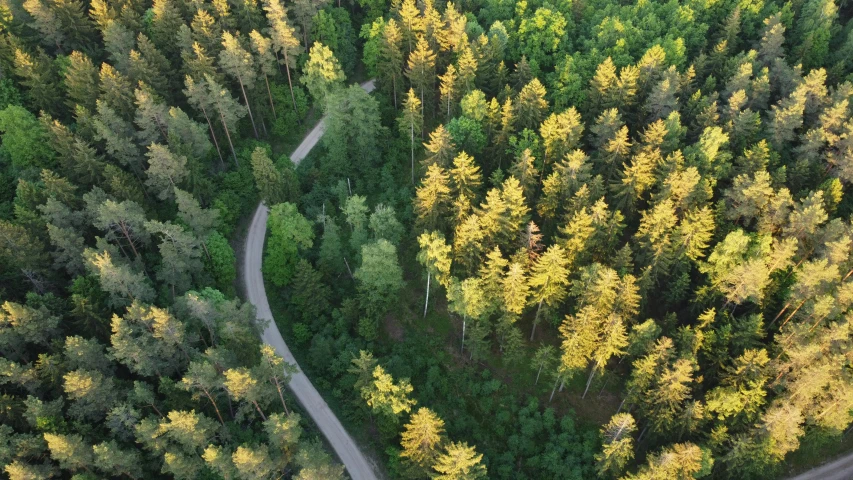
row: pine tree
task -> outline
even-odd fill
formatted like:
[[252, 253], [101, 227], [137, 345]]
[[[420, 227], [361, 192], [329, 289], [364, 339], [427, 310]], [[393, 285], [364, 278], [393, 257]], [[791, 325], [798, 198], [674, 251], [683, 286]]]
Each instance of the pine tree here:
[[[380, 41], [380, 56], [377, 62], [377, 69], [386, 84], [390, 84], [393, 94], [395, 109], [397, 106], [397, 92], [403, 69], [402, 35], [396, 21], [392, 18], [390, 18], [382, 31], [382, 37]], [[421, 108], [420, 113], [421, 117], [423, 113]], [[410, 87], [410, 96], [412, 90]], [[420, 102], [418, 106], [420, 109]]]
[[66, 105], [72, 110], [78, 105], [86, 108], [93, 112], [96, 108], [96, 101], [98, 97], [98, 71], [92, 62], [90, 58], [83, 53], [75, 51], [69, 57], [69, 65], [65, 72], [65, 77], [64, 82], [67, 92], [67, 96]]
[[148, 179], [145, 184], [154, 189], [158, 197], [162, 200], [173, 198], [174, 194], [174, 190], [187, 177], [187, 158], [181, 155], [174, 155], [167, 147], [153, 142], [149, 147], [148, 151], [146, 155], [149, 165], [147, 172]]
[[405, 73], [410, 82], [413, 89], [419, 91], [422, 109], [425, 108], [426, 102], [431, 96], [433, 89], [435, 74], [436, 55], [430, 47], [423, 36], [419, 36], [417, 40], [417, 45], [415, 50], [410, 52], [407, 62], [407, 69]]
[[422, 136], [423, 126], [423, 114], [420, 101], [415, 94], [414, 90], [410, 88], [406, 97], [403, 102], [403, 110], [401, 115], [398, 119], [398, 127], [401, 134], [406, 136], [407, 132], [410, 137], [411, 155], [411, 179], [413, 184], [415, 183], [414, 164], [414, 152], [415, 146], [414, 133], [417, 129]]
[[447, 67], [445, 74], [439, 77], [440, 82], [439, 89], [441, 96], [441, 102], [446, 108], [446, 114], [448, 122], [452, 117], [451, 112], [451, 108], [454, 104], [459, 92], [457, 85], [457, 77], [456, 68], [452, 64]]
[[263, 74], [268, 93], [268, 97], [274, 118], [277, 117], [273, 100], [269, 84], [269, 77], [274, 76], [277, 71], [275, 66], [277, 62], [274, 54], [272, 40], [260, 34], [257, 30], [253, 30], [250, 34], [251, 44], [252, 48], [255, 53], [260, 72]]
[[535, 129], [542, 121], [548, 108], [548, 103], [545, 98], [546, 92], [545, 88], [538, 79], [534, 78], [531, 82], [525, 85], [521, 90], [517, 97], [513, 111], [513, 115], [520, 126], [524, 128]]
[[262, 200], [268, 205], [273, 206], [284, 202], [293, 200], [293, 194], [281, 174], [269, 157], [266, 150], [262, 147], [256, 147], [251, 156], [251, 163], [253, 175], [255, 179], [255, 184], [260, 194]]
[[287, 12], [279, 0], [267, 0], [263, 2], [270, 28], [269, 34], [275, 50], [277, 54], [281, 53], [280, 63], [285, 65], [294, 111], [296, 111], [296, 103], [293, 88], [291, 69], [296, 67], [296, 58], [303, 52], [302, 47], [299, 41], [296, 37], [298, 34], [290, 24], [287, 17]]
[[430, 154], [423, 160], [424, 167], [428, 168], [435, 163], [440, 167], [445, 168], [449, 167], [454, 156], [456, 147], [453, 143], [452, 138], [444, 126], [440, 123], [430, 135], [430, 142], [423, 145]]
[[563, 248], [558, 245], [551, 245], [541, 256], [538, 261], [533, 267], [529, 279], [529, 283], [532, 294], [531, 301], [537, 304], [537, 311], [531, 334], [532, 341], [543, 303], [552, 308], [565, 297], [568, 283], [568, 263]]
[[436, 480], [475, 480], [487, 478], [487, 473], [486, 468], [482, 463], [482, 454], [477, 454], [475, 448], [463, 442], [459, 443], [451, 443], [447, 445], [443, 453], [437, 458], [433, 468], [438, 474], [433, 476]]
[[540, 131], [545, 149], [545, 165], [560, 159], [575, 149], [583, 134], [584, 126], [580, 116], [575, 108], [572, 107], [559, 114], [553, 113], [541, 124]]
[[219, 65], [226, 74], [238, 81], [243, 95], [245, 106], [252, 124], [255, 137], [258, 138], [258, 133], [254, 118], [246, 90], [253, 88], [257, 73], [255, 70], [254, 61], [251, 54], [242, 47], [240, 40], [229, 32], [223, 32], [222, 39], [223, 50], [219, 53]]
[[429, 302], [430, 281], [434, 273], [438, 282], [447, 289], [449, 286], [451, 262], [450, 253], [451, 248], [447, 245], [443, 236], [438, 232], [433, 231], [421, 234], [418, 238], [420, 249], [416, 259], [426, 268], [428, 274], [426, 296], [424, 311], [424, 318], [426, 315]]
[[427, 172], [416, 192], [415, 209], [419, 221], [427, 229], [434, 230], [438, 226], [443, 214], [446, 210], [450, 192], [449, 179], [446, 171], [437, 164], [433, 164], [428, 167]]
[[602, 452], [596, 455], [597, 464], [596, 469], [600, 475], [606, 475], [616, 476], [621, 473], [627, 463], [634, 458], [634, 440], [633, 436], [636, 431], [636, 423], [633, 417], [628, 413], [617, 413], [611, 417], [610, 421], [600, 429], [600, 433], [604, 444]]
[[401, 435], [401, 445], [403, 449], [400, 455], [410, 461], [417, 467], [418, 471], [424, 473], [434, 464], [439, 452], [439, 447], [444, 439], [444, 422], [434, 412], [427, 408], [421, 407], [411, 417], [409, 422], [404, 426], [404, 430]]
[[309, 53], [309, 60], [305, 65], [303, 71], [303, 75], [300, 80], [308, 89], [315, 101], [324, 102], [332, 90], [342, 85], [344, 78], [344, 74], [337, 59], [329, 48], [319, 42], [315, 42]]

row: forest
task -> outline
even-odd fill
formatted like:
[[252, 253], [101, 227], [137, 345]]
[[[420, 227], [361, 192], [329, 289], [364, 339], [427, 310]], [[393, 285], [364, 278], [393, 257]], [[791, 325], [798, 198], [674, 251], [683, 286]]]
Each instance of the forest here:
[[[853, 4], [845, 0], [457, 0], [0, 0], [0, 472], [8, 479], [343, 479], [348, 473], [287, 386], [298, 368], [308, 376], [374, 465], [378, 479], [779, 479], [849, 451], [853, 410], [853, 198], [853, 53]], [[262, 271], [275, 323], [300, 365], [288, 363], [260, 338], [268, 324], [247, 300], [240, 271], [249, 222], [260, 201], [270, 209]], [[322, 117], [326, 132], [301, 162], [289, 156]]]

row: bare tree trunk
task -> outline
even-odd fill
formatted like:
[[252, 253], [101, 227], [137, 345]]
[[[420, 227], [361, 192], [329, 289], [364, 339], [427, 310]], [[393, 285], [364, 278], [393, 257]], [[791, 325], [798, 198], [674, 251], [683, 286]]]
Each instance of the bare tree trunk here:
[[464, 315], [463, 317], [463, 324], [462, 337], [461, 348], [461, 352], [464, 351], [464, 343], [466, 327], [466, 319]]
[[412, 184], [415, 185], [414, 166], [414, 148], [413, 125], [413, 120], [411, 123], [410, 134], [411, 156], [411, 176]]
[[239, 169], [239, 162], [236, 156], [236, 153], [230, 135], [227, 124], [225, 120], [224, 114], [220, 108], [219, 110], [221, 122], [224, 128], [230, 147], [235, 164]]
[[213, 127], [209, 117], [206, 112], [206, 109], [201, 105], [201, 109], [205, 117], [208, 124], [213, 141], [219, 157], [221, 166], [224, 168], [225, 165], [217, 139], [215, 135]]
[[537, 308], [536, 315], [534, 319], [533, 325], [530, 338], [530, 341], [533, 341], [534, 336], [537, 325], [542, 304], [544, 299], [541, 299], [539, 303]]
[[540, 377], [542, 369], [543, 369], [544, 365], [540, 365], [540, 366], [537, 373], [536, 379], [534, 385], [538, 384], [538, 381]]
[[[285, 65], [289, 86], [290, 91], [292, 99], [292, 103], [294, 112], [298, 114], [296, 105], [295, 101], [295, 97], [293, 89], [292, 80], [288, 62], [288, 56], [286, 52], [284, 54], [285, 61]], [[300, 118], [297, 118], [297, 122], [301, 124]]]
[[428, 304], [429, 298], [430, 284], [431, 276], [431, 272], [428, 271], [428, 277], [426, 293], [426, 297], [424, 309], [424, 318], [426, 317], [427, 313]]
[[289, 412], [285, 401], [283, 397], [281, 384], [279, 382], [277, 378], [274, 378], [274, 382], [277, 390], [284, 409], [285, 413], [289, 415]]
[[597, 369], [597, 365], [593, 365], [593, 367], [590, 374], [587, 382], [586, 387], [582, 396], [582, 399], [584, 399], [587, 393], [595, 374]]
[[260, 408], [257, 402], [253, 400], [252, 402], [258, 412], [261, 416], [264, 421], [268, 420]]
[[549, 404], [552, 401], [558, 386], [560, 380], [559, 377], [555, 380], [554, 388], [553, 386], [552, 392], [549, 398]]
[[268, 92], [268, 96], [270, 103], [271, 108], [274, 115], [274, 119], [277, 119], [277, 116], [274, 104], [272, 97], [267, 75], [265, 74], [264, 73], [264, 77], [266, 85]]
[[216, 403], [209, 392], [205, 389], [202, 390], [211, 402], [214, 408], [218, 418], [222, 425], [225, 426], [224, 421], [221, 415], [217, 405]]
[[238, 77], [239, 82], [241, 86], [241, 90], [243, 94], [246, 107], [252, 124], [255, 137], [258, 139], [259, 137], [254, 118], [248, 99], [242, 80]]

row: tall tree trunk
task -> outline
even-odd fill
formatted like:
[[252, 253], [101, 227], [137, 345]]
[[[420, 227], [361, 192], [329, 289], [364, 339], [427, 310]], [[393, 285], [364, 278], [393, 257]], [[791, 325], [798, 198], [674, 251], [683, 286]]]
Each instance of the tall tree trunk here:
[[209, 392], [205, 389], [202, 390], [211, 402], [215, 410], [217, 416], [222, 425], [225, 426], [225, 424], [217, 405], [215, 401]]
[[239, 81], [244, 98], [245, 104], [252, 124], [255, 137], [258, 139], [259, 137], [254, 118], [248, 99], [242, 80], [238, 76], [238, 81]]
[[277, 378], [274, 378], [274, 382], [284, 409], [285, 413], [289, 415], [289, 412], [285, 401], [283, 397], [282, 388]]
[[[285, 61], [285, 67], [287, 75], [292, 101], [293, 109], [294, 109], [294, 113], [298, 113], [297, 110], [293, 88], [291, 75], [289, 67], [289, 62], [287, 53], [285, 51], [284, 55]], [[297, 119], [298, 123], [299, 121], [298, 117]]]
[[205, 107], [201, 106], [202, 111], [208, 124], [213, 141], [219, 157], [222, 168], [225, 166], [224, 161], [217, 139], [210, 119], [207, 113]]
[[415, 183], [414, 170], [414, 148], [413, 125], [413, 120], [411, 123], [410, 135], [411, 153], [411, 176], [412, 184], [414, 185]]
[[534, 320], [530, 338], [530, 341], [533, 341], [534, 336], [537, 325], [542, 304], [544, 300], [544, 298], [539, 302], [538, 306]]
[[395, 111], [398, 107], [398, 105], [396, 91], [396, 72], [392, 77], [392, 87], [394, 99]]
[[540, 366], [537, 373], [536, 379], [534, 385], [538, 384], [538, 381], [540, 377], [542, 369], [543, 369], [544, 365], [545, 364], [541, 365]]
[[549, 398], [549, 404], [552, 401], [558, 386], [560, 380], [558, 375], [558, 377], [555, 381], [554, 388], [553, 386], [552, 392]]
[[239, 169], [239, 162], [236, 156], [236, 153], [233, 144], [225, 118], [220, 106], [219, 110], [221, 122], [225, 131], [230, 147], [235, 164]]
[[430, 286], [431, 272], [428, 271], [428, 277], [426, 293], [426, 297], [424, 309], [424, 318], [426, 317], [428, 305], [429, 297]]
[[264, 77], [266, 85], [268, 91], [268, 95], [270, 103], [271, 108], [274, 115], [274, 119], [278, 120], [277, 119], [277, 116], [274, 104], [272, 97], [267, 75], [265, 74], [264, 73]]
[[257, 402], [253, 400], [251, 403], [253, 404], [260, 415], [265, 422], [267, 419], [266, 417], [260, 408]]
[[587, 382], [586, 387], [582, 396], [582, 399], [584, 399], [587, 393], [595, 374], [597, 369], [597, 365], [593, 365], [592, 369]]
[[462, 337], [461, 348], [461, 352], [464, 351], [464, 343], [466, 327], [466, 320], [467, 320], [465, 316], [463, 316], [463, 324]]

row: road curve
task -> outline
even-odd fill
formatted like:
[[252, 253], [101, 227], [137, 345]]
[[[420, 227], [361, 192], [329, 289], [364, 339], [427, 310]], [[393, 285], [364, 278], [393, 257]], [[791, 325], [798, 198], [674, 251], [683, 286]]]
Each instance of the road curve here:
[[[376, 480], [377, 476], [370, 463], [301, 369], [291, 379], [289, 386], [299, 402], [326, 438], [345, 467], [352, 480]], [[255, 211], [247, 235], [243, 268], [246, 297], [256, 308], [257, 318], [269, 322], [262, 336], [263, 342], [273, 347], [284, 360], [298, 366], [274, 321], [266, 294], [261, 270], [268, 212], [267, 207], [261, 202]], [[294, 152], [291, 157], [295, 164], [301, 161], [318, 141], [326, 128], [322, 119]], [[368, 92], [373, 90], [374, 84], [372, 80], [361, 85]]]
[[822, 466], [809, 470], [795, 477], [788, 480], [848, 480], [853, 478], [853, 454], [849, 454]]

